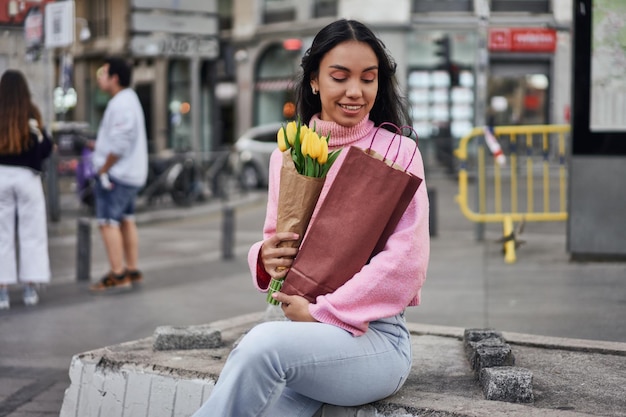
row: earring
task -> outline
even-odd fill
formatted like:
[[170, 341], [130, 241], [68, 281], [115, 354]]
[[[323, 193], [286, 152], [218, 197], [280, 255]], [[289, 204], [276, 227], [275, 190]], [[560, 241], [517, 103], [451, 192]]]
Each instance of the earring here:
[[311, 87], [313, 95], [317, 95], [318, 92], [316, 88], [312, 86]]

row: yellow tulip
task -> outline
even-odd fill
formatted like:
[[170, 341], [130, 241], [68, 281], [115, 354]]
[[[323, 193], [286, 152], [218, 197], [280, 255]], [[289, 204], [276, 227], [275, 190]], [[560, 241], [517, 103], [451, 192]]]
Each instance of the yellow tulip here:
[[310, 156], [312, 159], [316, 159], [320, 149], [319, 141], [319, 137], [315, 131], [308, 130], [304, 137], [306, 145], [306, 155]]
[[286, 132], [287, 138], [289, 145], [293, 146], [297, 132], [297, 125], [295, 121], [292, 121], [287, 124], [286, 128]]
[[307, 135], [306, 134], [311, 130], [305, 125], [301, 125], [299, 133], [300, 133], [299, 137], [301, 142], [302, 142], [303, 137]]
[[309, 138], [309, 155], [312, 159], [316, 159], [319, 157], [321, 150], [321, 142], [319, 137], [317, 133], [313, 131], [312, 131], [308, 134]]
[[309, 142], [310, 142], [308, 134], [304, 134], [304, 135], [300, 137], [301, 147], [301, 154], [305, 157], [310, 154], [309, 153], [309, 146], [310, 146]]
[[277, 135], [277, 139], [278, 147], [282, 153], [283, 152], [286, 151], [289, 147], [286, 140], [286, 132], [284, 127], [281, 127], [278, 132]]
[[321, 150], [319, 156], [318, 154], [317, 160], [320, 165], [322, 165], [326, 163], [328, 159], [328, 146], [327, 139], [326, 137], [322, 137], [320, 141], [321, 146]]

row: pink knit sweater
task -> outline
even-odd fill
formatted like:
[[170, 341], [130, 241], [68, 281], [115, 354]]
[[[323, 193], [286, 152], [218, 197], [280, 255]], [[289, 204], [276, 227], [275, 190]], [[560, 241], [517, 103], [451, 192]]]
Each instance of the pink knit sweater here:
[[[429, 260], [429, 237], [428, 220], [429, 206], [425, 181], [418, 188], [415, 196], [383, 250], [377, 255], [345, 284], [333, 293], [318, 297], [309, 307], [310, 314], [318, 321], [338, 326], [357, 336], [361, 335], [368, 329], [368, 322], [398, 314], [408, 306], [415, 306], [420, 304], [420, 291], [425, 279]], [[381, 154], [385, 154], [394, 135], [385, 129], [377, 129], [367, 117], [357, 125], [347, 128], [333, 122], [323, 121], [314, 115], [308, 126], [315, 124], [317, 132], [324, 135], [330, 132], [330, 149], [354, 146], [365, 149], [370, 147], [374, 133], [378, 130], [372, 148]], [[277, 149], [271, 156], [268, 201], [263, 233], [264, 240], [276, 233], [278, 194], [282, 156]], [[401, 165], [407, 167], [415, 148], [415, 142], [405, 137], [396, 137], [387, 155], [393, 156], [397, 155], [397, 145], [401, 146], [397, 161]], [[262, 241], [254, 244], [249, 251], [248, 260], [254, 283], [260, 291], [267, 291], [267, 283], [257, 278], [257, 264]], [[342, 151], [328, 173], [321, 195], [313, 215], [313, 220], [334, 179], [346, 153]], [[408, 170], [424, 180], [423, 163], [418, 149]]]

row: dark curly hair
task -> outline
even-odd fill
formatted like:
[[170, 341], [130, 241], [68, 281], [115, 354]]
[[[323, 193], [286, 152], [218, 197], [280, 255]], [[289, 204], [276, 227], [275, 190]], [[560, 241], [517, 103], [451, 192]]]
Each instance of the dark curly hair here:
[[319, 31], [315, 37], [310, 48], [306, 52], [302, 59], [301, 65], [302, 71], [296, 85], [296, 92], [298, 113], [304, 122], [308, 123], [312, 116], [321, 112], [321, 102], [319, 96], [312, 93], [310, 86], [310, 80], [314, 78], [319, 71], [320, 62], [329, 51], [342, 42], [355, 41], [366, 43], [371, 47], [378, 59], [378, 90], [374, 105], [370, 112], [370, 119], [378, 126], [384, 122], [391, 122], [399, 126], [407, 124], [409, 120], [404, 99], [400, 93], [395, 75], [396, 64], [383, 43], [368, 27], [358, 21], [342, 19], [329, 24]]

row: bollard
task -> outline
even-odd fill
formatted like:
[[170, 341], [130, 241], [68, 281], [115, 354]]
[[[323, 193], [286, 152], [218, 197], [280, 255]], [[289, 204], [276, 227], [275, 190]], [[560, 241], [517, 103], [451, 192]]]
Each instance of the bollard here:
[[428, 188], [427, 192], [429, 203], [429, 236], [437, 236], [437, 209], [436, 188]]
[[52, 222], [59, 222], [60, 218], [60, 211], [58, 175], [57, 171], [58, 163], [58, 155], [56, 151], [53, 151], [47, 161], [45, 162], [46, 166], [46, 178], [47, 198], [47, 202], [49, 217]]
[[77, 240], [76, 277], [77, 281], [90, 281], [91, 248], [91, 220], [88, 218], [82, 217], [77, 220]]
[[233, 254], [234, 238], [235, 220], [234, 209], [231, 205], [227, 204], [223, 206], [222, 215], [222, 255], [223, 259], [232, 259], [234, 255]]

